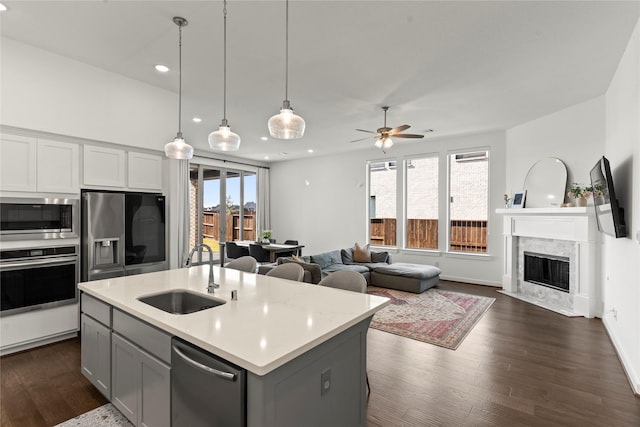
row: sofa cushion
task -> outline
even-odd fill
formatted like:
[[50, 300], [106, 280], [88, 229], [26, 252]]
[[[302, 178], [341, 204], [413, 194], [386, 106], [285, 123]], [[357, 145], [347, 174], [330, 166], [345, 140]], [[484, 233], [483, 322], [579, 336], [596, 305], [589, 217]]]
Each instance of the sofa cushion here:
[[294, 255], [290, 258], [293, 260], [299, 262], [310, 263], [311, 261], [311, 257], [309, 256], [300, 256]]
[[342, 264], [342, 258], [339, 250], [334, 250], [336, 251], [327, 252], [311, 256], [310, 259], [312, 263], [319, 264], [321, 269], [324, 269], [333, 264]]
[[322, 279], [322, 275], [321, 270], [319, 265], [315, 263], [307, 263], [295, 260], [299, 257], [294, 257], [290, 258], [286, 257], [287, 258], [278, 258], [277, 264], [292, 263], [296, 263], [304, 269], [305, 273], [303, 280], [308, 283], [316, 284]]
[[369, 248], [369, 244], [362, 247], [356, 242], [353, 249], [353, 262], [371, 262], [371, 253]]
[[408, 277], [419, 279], [427, 279], [439, 276], [442, 271], [438, 268], [433, 266], [420, 264], [400, 263], [396, 263], [392, 264], [384, 265], [375, 268], [374, 272], [388, 275]]
[[362, 263], [358, 264], [366, 267], [371, 271], [377, 270], [375, 268], [388, 266], [388, 264], [384, 262], [373, 262], [369, 263]]
[[336, 271], [345, 270], [354, 271], [362, 274], [369, 272], [369, 268], [362, 264], [344, 264], [340, 263], [338, 264], [333, 264], [323, 269], [322, 268], [323, 272], [332, 272]]
[[341, 256], [343, 264], [350, 264], [354, 262], [353, 259], [353, 249], [352, 247], [350, 248], [346, 248], [341, 250]]
[[371, 262], [374, 263], [390, 263], [389, 260], [389, 253], [385, 251], [381, 252], [377, 252], [371, 251]]

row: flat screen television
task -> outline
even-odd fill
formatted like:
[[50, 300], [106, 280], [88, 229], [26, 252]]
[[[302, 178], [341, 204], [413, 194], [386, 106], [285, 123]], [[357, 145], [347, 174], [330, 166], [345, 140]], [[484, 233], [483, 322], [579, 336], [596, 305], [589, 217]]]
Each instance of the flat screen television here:
[[623, 209], [619, 207], [614, 187], [609, 161], [603, 156], [591, 170], [590, 173], [591, 184], [593, 190], [594, 204], [597, 220], [599, 230], [604, 233], [617, 238], [626, 237], [626, 228], [624, 220], [624, 213]]

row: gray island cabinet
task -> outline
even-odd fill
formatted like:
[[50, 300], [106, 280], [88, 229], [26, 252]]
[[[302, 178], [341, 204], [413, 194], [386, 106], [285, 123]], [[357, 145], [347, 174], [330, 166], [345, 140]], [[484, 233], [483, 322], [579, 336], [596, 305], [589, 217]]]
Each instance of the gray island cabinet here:
[[[82, 373], [136, 426], [180, 426], [180, 420], [189, 419], [189, 425], [244, 425], [252, 427], [321, 426], [366, 426], [366, 335], [372, 315], [388, 303], [388, 299], [214, 267], [220, 287], [213, 296], [224, 301], [223, 305], [189, 314], [170, 314], [139, 301], [140, 297], [176, 290], [186, 290], [206, 296], [208, 272], [204, 266], [81, 283]], [[208, 387], [216, 381], [225, 382], [204, 372], [185, 382], [176, 353], [176, 342], [182, 342], [210, 358], [237, 369], [234, 379], [242, 391], [227, 392], [225, 388]], [[217, 416], [230, 408], [242, 413], [239, 417]], [[237, 292], [237, 301], [230, 298], [232, 289]], [[188, 362], [198, 368], [197, 358]]]

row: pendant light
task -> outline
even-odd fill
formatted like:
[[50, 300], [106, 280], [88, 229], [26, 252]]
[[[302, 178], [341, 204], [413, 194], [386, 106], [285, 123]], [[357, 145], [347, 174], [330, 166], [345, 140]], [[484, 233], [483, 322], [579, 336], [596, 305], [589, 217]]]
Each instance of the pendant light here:
[[227, 28], [227, 2], [225, 0], [223, 4], [224, 28], [224, 65], [223, 104], [223, 118], [220, 125], [219, 130], [210, 133], [208, 137], [209, 146], [213, 149], [223, 151], [237, 151], [240, 145], [241, 139], [238, 134], [231, 131], [226, 116], [226, 48], [227, 44], [226, 40]]
[[296, 139], [303, 136], [305, 129], [305, 122], [303, 118], [295, 114], [292, 109], [288, 97], [288, 9], [288, 0], [286, 0], [286, 19], [285, 42], [285, 99], [279, 114], [273, 116], [269, 119], [268, 124], [269, 132], [272, 137], [280, 139]]
[[193, 147], [184, 141], [181, 130], [181, 96], [182, 89], [181, 76], [182, 54], [182, 27], [186, 26], [189, 22], [185, 19], [180, 17], [174, 17], [173, 22], [179, 27], [179, 90], [178, 123], [178, 131], [174, 141], [166, 144], [164, 148], [166, 156], [171, 159], [191, 159], [193, 156]]

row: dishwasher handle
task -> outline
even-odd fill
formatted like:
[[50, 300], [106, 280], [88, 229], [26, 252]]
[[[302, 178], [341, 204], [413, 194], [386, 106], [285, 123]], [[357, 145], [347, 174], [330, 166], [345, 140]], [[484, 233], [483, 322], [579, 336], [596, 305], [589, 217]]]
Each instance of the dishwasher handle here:
[[228, 381], [236, 381], [237, 375], [233, 373], [225, 372], [210, 367], [196, 361], [190, 358], [186, 355], [174, 344], [172, 347], [176, 354], [180, 357], [186, 362], [192, 366], [198, 369], [205, 371], [221, 378]]

